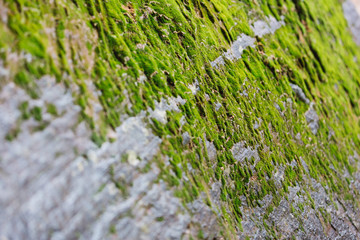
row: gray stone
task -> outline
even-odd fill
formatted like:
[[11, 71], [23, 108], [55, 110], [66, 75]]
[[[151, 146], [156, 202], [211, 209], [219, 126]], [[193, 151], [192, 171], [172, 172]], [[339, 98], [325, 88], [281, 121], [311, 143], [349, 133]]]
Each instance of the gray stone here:
[[216, 148], [214, 144], [213, 143], [206, 140], [205, 142], [208, 156], [210, 161], [212, 161], [216, 160], [217, 154]]
[[318, 131], [319, 127], [319, 118], [316, 111], [314, 109], [312, 104], [309, 109], [305, 114], [306, 120], [313, 134], [316, 135]]
[[308, 99], [303, 91], [298, 85], [292, 84], [290, 82], [290, 85], [292, 89], [295, 93], [296, 95], [299, 99], [307, 104], [310, 104], [310, 100]]
[[251, 169], [254, 170], [256, 165], [259, 160], [260, 162], [260, 158], [258, 154], [257, 148], [255, 148], [255, 149], [249, 146], [247, 147], [245, 147], [245, 142], [238, 142], [240, 143], [236, 143], [231, 149], [232, 154], [235, 160], [245, 165], [245, 159], [249, 160], [252, 158], [254, 158], [254, 164], [250, 165]]
[[[247, 35], [242, 33], [237, 39], [237, 40], [232, 43], [230, 49], [221, 56], [215, 59], [214, 61], [210, 62], [211, 66], [215, 68], [219, 68], [225, 64], [224, 58], [229, 59], [227, 60], [234, 61], [240, 59], [244, 50], [249, 47], [254, 48], [256, 39]], [[261, 37], [268, 34], [272, 34], [282, 26], [285, 25], [283, 20], [283, 16], [281, 21], [277, 21], [274, 17], [270, 16], [271, 17], [266, 17], [265, 21], [261, 20], [256, 21], [251, 27], [255, 35]]]
[[350, 30], [351, 31], [354, 38], [354, 40], [359, 46], [360, 44], [360, 2], [357, 0], [347, 0], [342, 4], [343, 8], [344, 15], [348, 23]]
[[218, 102], [216, 103], [215, 104], [215, 110], [218, 111], [222, 106], [222, 104]]
[[[33, 100], [23, 90], [11, 83], [3, 87], [0, 93], [0, 107], [1, 137], [3, 138], [21, 116], [18, 106], [26, 100], [30, 107], [41, 106], [43, 119], [48, 119], [48, 125], [41, 131], [32, 131], [40, 123], [31, 118], [21, 122], [19, 135], [11, 141], [2, 141], [0, 148], [2, 154], [0, 164], [0, 188], [3, 192], [0, 196], [0, 239], [74, 239], [81, 232], [81, 239], [107, 239], [110, 226], [114, 226], [121, 239], [180, 239], [192, 218], [183, 208], [178, 198], [174, 197], [173, 191], [163, 182], [153, 184], [160, 172], [155, 165], [151, 165], [151, 170], [146, 173], [139, 172], [153, 157], [158, 152], [161, 139], [153, 134], [146, 126], [143, 120], [147, 115], [143, 112], [136, 116], [128, 118], [110, 134], [113, 141], [104, 143], [99, 147], [91, 141], [92, 130], [84, 122], [80, 122], [80, 107], [74, 104], [71, 92], [53, 78], [46, 76], [36, 81], [39, 91], [39, 99]], [[166, 103], [158, 103], [161, 110], [179, 110], [176, 104], [184, 104], [184, 99], [171, 99]], [[124, 183], [126, 195], [122, 194], [114, 184], [109, 173], [109, 167], [114, 170], [114, 179]], [[102, 105], [97, 105], [96, 92], [91, 92], [95, 89], [90, 85], [88, 89], [94, 98], [93, 102], [94, 114], [98, 112]], [[59, 116], [46, 115], [46, 104], [54, 104]], [[121, 157], [126, 153], [130, 156], [127, 161], [121, 161]], [[157, 217], [164, 217], [164, 222], [156, 221]], [[131, 213], [132, 219], [128, 218]]]
[[167, 116], [166, 111], [171, 111], [180, 112], [178, 105], [183, 105], [187, 102], [179, 96], [177, 98], [173, 97], [171, 97], [167, 100], [166, 101], [163, 97], [159, 102], [155, 101], [155, 108], [154, 110], [149, 107], [147, 110], [148, 113], [150, 118], [153, 118], [164, 124], [168, 123], [167, 122]]
[[225, 62], [224, 58], [226, 58], [229, 60], [233, 61], [239, 59], [240, 59], [244, 49], [248, 47], [252, 47], [253, 48], [255, 47], [254, 42], [255, 44], [256, 39], [249, 36], [245, 34], [241, 34], [237, 39], [237, 40], [232, 43], [230, 49], [225, 52], [224, 55], [219, 57], [212, 62], [210, 63], [212, 67], [216, 67], [217, 68], [225, 64]]
[[259, 20], [255, 22], [254, 23], [251, 27], [251, 28], [256, 36], [262, 37], [265, 35], [270, 34], [274, 34], [276, 30], [277, 30], [283, 26], [285, 25], [284, 18], [285, 17], [281, 16], [281, 21], [277, 21], [274, 17], [270, 16], [271, 17], [266, 17], [265, 20]]
[[188, 132], [184, 132], [182, 135], [182, 140], [183, 138], [182, 143], [184, 145], [186, 145], [190, 143], [191, 138], [189, 133]]

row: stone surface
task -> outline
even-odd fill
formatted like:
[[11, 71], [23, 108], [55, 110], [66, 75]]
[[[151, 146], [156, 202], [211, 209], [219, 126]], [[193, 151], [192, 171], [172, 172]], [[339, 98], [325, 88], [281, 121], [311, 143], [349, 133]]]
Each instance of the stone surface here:
[[343, 2], [343, 7], [344, 15], [347, 21], [351, 32], [352, 32], [355, 41], [359, 46], [360, 44], [360, 4], [359, 0], [347, 0]]
[[283, 15], [281, 18], [281, 21], [277, 21], [274, 17], [270, 16], [263, 20], [259, 20], [253, 23], [253, 24], [251, 27], [251, 28], [256, 36], [262, 37], [268, 34], [274, 34], [276, 30], [277, 30], [283, 26], [285, 24]]
[[329, 0], [282, 1], [277, 6], [268, 1], [165, 1], [93, 1], [78, 0], [30, 1], [0, 1], [0, 239], [262, 239], [359, 239], [360, 143], [358, 78], [360, 53], [356, 43], [356, 2]]
[[[39, 99], [33, 100], [22, 90], [11, 83], [4, 87], [0, 95], [1, 137], [3, 137], [13, 128], [16, 121], [21, 115], [18, 109], [21, 102], [28, 101], [29, 107], [44, 107], [48, 104], [53, 104], [60, 115], [56, 117], [50, 115], [43, 110], [43, 120], [49, 123], [43, 131], [32, 131], [39, 123], [32, 118], [22, 123], [19, 135], [15, 140], [3, 142], [0, 147], [2, 154], [0, 165], [0, 188], [3, 192], [0, 197], [0, 237], [6, 239], [74, 239], [78, 232], [82, 232], [81, 239], [103, 239], [108, 236], [109, 228], [113, 225], [119, 239], [180, 239], [192, 218], [183, 208], [178, 198], [174, 197], [172, 190], [167, 190], [166, 183], [153, 184], [159, 172], [155, 165], [151, 171], [145, 174], [140, 172], [158, 151], [161, 139], [155, 136], [144, 124], [144, 112], [137, 117], [129, 117], [115, 130], [113, 142], [104, 142], [99, 148], [90, 140], [91, 132], [84, 122], [79, 122], [79, 107], [75, 105], [71, 93], [61, 84], [57, 84], [53, 78], [46, 76], [37, 81], [41, 94]], [[166, 104], [163, 99], [157, 106], [161, 111], [178, 110], [177, 103], [185, 103], [180, 98], [172, 99]], [[114, 184], [113, 179], [122, 180], [128, 196], [125, 197]], [[193, 209], [201, 215], [204, 207], [195, 205]], [[126, 162], [119, 161], [125, 153], [129, 156]], [[197, 223], [203, 218], [198, 216], [192, 220]], [[109, 168], [113, 169], [114, 177], [109, 172]], [[208, 210], [207, 216], [212, 216], [212, 211]], [[217, 223], [214, 217], [213, 224]], [[144, 215], [145, 210], [149, 213]]]
[[311, 105], [308, 110], [305, 114], [306, 120], [307, 121], [310, 128], [313, 134], [316, 135], [318, 131], [319, 127], [319, 118], [317, 114], [317, 113], [313, 107], [313, 105]]
[[295, 93], [296, 95], [299, 99], [307, 104], [310, 104], [310, 100], [308, 99], [303, 91], [300, 87], [295, 84], [291, 84], [290, 82], [290, 85], [292, 89]]
[[[225, 59], [230, 61], [234, 61], [240, 59], [244, 50], [249, 47], [254, 48], [256, 39], [247, 35], [243, 33], [237, 38], [237, 40], [232, 43], [230, 49], [221, 56], [216, 59], [210, 63], [212, 67], [217, 68], [225, 64]], [[264, 20], [260, 20], [256, 21], [251, 27], [255, 35], [261, 37], [265, 35], [272, 34], [282, 26], [285, 25], [282, 17], [282, 21], [277, 21], [274, 17], [270, 16]]]
[[254, 167], [259, 159], [260, 161], [259, 157], [256, 147], [255, 149], [249, 146], [246, 147], [244, 142], [238, 142], [240, 143], [236, 143], [231, 150], [232, 153], [235, 160], [236, 160], [243, 164], [246, 164], [245, 160], [246, 160], [250, 161], [253, 157], [255, 162], [253, 164]]

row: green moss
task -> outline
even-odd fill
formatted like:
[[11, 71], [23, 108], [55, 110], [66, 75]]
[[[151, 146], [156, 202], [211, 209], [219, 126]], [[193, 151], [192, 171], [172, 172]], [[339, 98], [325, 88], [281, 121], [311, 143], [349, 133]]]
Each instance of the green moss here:
[[5, 137], [6, 140], [8, 141], [12, 141], [17, 137], [20, 132], [20, 129], [18, 128], [13, 128], [15, 129], [11, 129], [7, 134]]
[[47, 104], [47, 112], [54, 116], [58, 116], [58, 114], [56, 106], [52, 104]]
[[158, 217], [157, 216], [156, 221], [160, 222], [164, 221], [164, 217]]
[[41, 108], [36, 106], [35, 108], [34, 106], [34, 108], [30, 110], [30, 112], [36, 121], [42, 121], [42, 110]]
[[94, 132], [91, 137], [91, 140], [95, 143], [100, 147], [101, 147], [101, 146], [106, 140], [104, 136], [101, 136]]
[[109, 229], [109, 233], [112, 234], [116, 234], [116, 226], [115, 225], [111, 225]]
[[[267, 216], [280, 202], [282, 197], [286, 197], [289, 187], [304, 183], [306, 173], [299, 160], [301, 156], [308, 166], [310, 176], [329, 188], [329, 194], [338, 194], [350, 200], [349, 181], [339, 174], [346, 168], [351, 175], [358, 170], [348, 160], [348, 155], [360, 150], [359, 129], [359, 70], [353, 58], [360, 58], [360, 54], [349, 33], [342, 12], [341, 5], [337, 0], [301, 1], [253, 1], [247, 0], [239, 2], [210, 0], [202, 1], [136, 1], [112, 0], [108, 1], [86, 0], [63, 1], [62, 5], [50, 4], [40, 1], [9, 1], [8, 6], [12, 13], [7, 24], [0, 23], [0, 48], [10, 48], [17, 53], [23, 52], [30, 53], [34, 59], [30, 64], [20, 60], [12, 68], [13, 81], [36, 98], [38, 91], [34, 82], [43, 75], [50, 75], [69, 86], [78, 85], [80, 93], [73, 93], [77, 103], [82, 109], [82, 117], [93, 130], [92, 140], [99, 146], [106, 140], [106, 129], [119, 127], [121, 114], [135, 115], [149, 107], [154, 108], [154, 102], [169, 96], [180, 96], [187, 101], [179, 113], [167, 112], [167, 125], [153, 119], [149, 123], [154, 133], [163, 140], [160, 153], [171, 158], [170, 166], [165, 166], [163, 157], [152, 160], [161, 168], [160, 178], [176, 189], [177, 196], [186, 202], [192, 201], [214, 181], [222, 181], [221, 198], [231, 211], [223, 211], [222, 223], [234, 223], [227, 232], [231, 235], [236, 224], [240, 224], [241, 216], [239, 196], [245, 195], [249, 204], [254, 206], [267, 194], [273, 195], [273, 202], [267, 210]], [[256, 47], [245, 50], [241, 59], [228, 63], [219, 69], [212, 68], [209, 63], [222, 54], [241, 33], [253, 36], [248, 20], [263, 19], [267, 14], [278, 18], [284, 14], [286, 24], [273, 35], [257, 38]], [[304, 115], [308, 108], [306, 104], [298, 100], [289, 86], [290, 82], [299, 85], [310, 100], [316, 103], [315, 107], [320, 119], [319, 133], [315, 137], [308, 128]], [[246, 160], [245, 164], [237, 163], [229, 150], [239, 141], [246, 141], [246, 146], [257, 147], [260, 159], [251, 171], [250, 165], [255, 164], [255, 159]], [[83, 82], [90, 78], [100, 93], [99, 100], [104, 110], [101, 119], [97, 122], [84, 112], [90, 105], [90, 90]], [[22, 103], [20, 109], [23, 121], [32, 116], [38, 121], [42, 122], [41, 109], [37, 107], [30, 110], [27, 103]], [[282, 188], [277, 189], [272, 178], [280, 165], [286, 165]], [[217, 158], [210, 160], [204, 144], [205, 138], [213, 142], [217, 151]], [[76, 32], [88, 39], [81, 42], [74, 41], [65, 34], [66, 30]], [[187, 131], [194, 138], [186, 147], [182, 145], [181, 133]], [[200, 91], [194, 97], [187, 86], [193, 83], [196, 78], [199, 83]], [[54, 30], [55, 40], [44, 32], [45, 22]], [[55, 117], [59, 114], [54, 106], [46, 105], [46, 111]], [[5, 59], [5, 66], [9, 66], [7, 53], [0, 53], [1, 59]], [[260, 127], [254, 130], [254, 122], [262, 119]], [[223, 104], [219, 111], [215, 111], [214, 106], [218, 102]], [[181, 116], [186, 117], [187, 124], [180, 126]], [[268, 232], [276, 237], [273, 227], [268, 227]], [[294, 167], [287, 165], [294, 160], [299, 164]], [[141, 75], [147, 76], [143, 84], [139, 80]], [[336, 133], [329, 139], [329, 128]], [[295, 138], [296, 134], [301, 134], [301, 143]], [[191, 180], [187, 183], [183, 182], [184, 176]], [[17, 134], [10, 134], [9, 139], [15, 138]], [[275, 102], [280, 108], [280, 112], [274, 107]], [[86, 62], [95, 64], [87, 68]], [[309, 196], [310, 206], [315, 204]], [[149, 171], [150, 164], [143, 171]], [[76, 19], [85, 25], [77, 24]]]

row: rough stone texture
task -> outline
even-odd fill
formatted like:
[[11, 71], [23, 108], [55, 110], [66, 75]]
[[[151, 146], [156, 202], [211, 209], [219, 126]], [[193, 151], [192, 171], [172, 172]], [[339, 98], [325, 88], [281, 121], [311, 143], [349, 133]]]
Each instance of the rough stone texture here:
[[[54, 117], [43, 111], [41, 120], [49, 123], [43, 131], [33, 131], [39, 123], [32, 118], [22, 123], [19, 135], [16, 140], [3, 142], [0, 147], [2, 154], [1, 161], [0, 188], [3, 193], [0, 198], [0, 237], [6, 239], [72, 239], [81, 231], [81, 239], [104, 239], [113, 223], [119, 239], [180, 239], [192, 218], [187, 212], [179, 213], [184, 210], [178, 198], [174, 198], [172, 190], [168, 190], [165, 183], [152, 184], [156, 179], [159, 172], [154, 165], [149, 173], [140, 172], [158, 151], [161, 139], [153, 135], [143, 122], [144, 112], [138, 117], [129, 117], [115, 130], [113, 142], [107, 142], [98, 147], [90, 140], [91, 132], [84, 122], [79, 123], [79, 107], [73, 103], [71, 92], [65, 89], [62, 84], [56, 84], [53, 78], [46, 76], [37, 81], [41, 98], [33, 100], [21, 89], [10, 83], [3, 88], [0, 97], [1, 134], [2, 138], [11, 130], [21, 114], [18, 108], [22, 102], [29, 101], [29, 107], [43, 107], [47, 104], [54, 104], [60, 116]], [[182, 99], [172, 99], [168, 105], [162, 101], [156, 107], [161, 111], [177, 110], [177, 102], [183, 103]], [[113, 179], [121, 180], [126, 188], [126, 198], [115, 186]], [[200, 214], [205, 214], [199, 208], [195, 205], [193, 209]], [[200, 222], [203, 217], [196, 215], [194, 222]], [[128, 156], [124, 163], [119, 161], [124, 154]], [[207, 210], [207, 216], [212, 216], [212, 211]], [[108, 174], [111, 167], [115, 175]], [[216, 216], [212, 221], [216, 224]], [[129, 213], [132, 217], [126, 217]]]
[[305, 113], [306, 121], [307, 121], [310, 128], [313, 134], [316, 135], [318, 131], [319, 127], [319, 118], [312, 104], [309, 108], [309, 110]]
[[349, 24], [350, 31], [352, 32], [355, 41], [359, 46], [360, 44], [360, 2], [357, 0], [346, 0], [343, 4], [344, 15], [347, 20]]
[[235, 160], [239, 161], [240, 163], [245, 164], [245, 160], [247, 159], [248, 161], [252, 159], [250, 158], [254, 158], [255, 160], [254, 164], [252, 165], [256, 165], [257, 161], [260, 161], [259, 156], [256, 148], [254, 149], [251, 147], [250, 146], [246, 147], [244, 142], [238, 142], [240, 143], [236, 143], [231, 150], [232, 153]]
[[307, 104], [310, 104], [310, 100], [308, 99], [303, 91], [300, 87], [295, 84], [290, 84], [290, 85], [292, 89], [295, 93], [296, 95], [299, 99]]
[[[272, 195], [266, 195], [260, 203], [261, 207], [250, 208], [246, 203], [243, 204], [242, 211], [244, 215], [242, 225], [244, 230], [240, 235], [240, 239], [245, 236], [249, 236], [254, 239], [263, 239], [268, 235], [263, 224], [264, 220], [268, 226], [273, 226], [280, 235], [281, 233], [281, 239], [288, 239], [294, 237], [298, 239], [359, 239], [360, 235], [358, 230], [359, 220], [358, 216], [359, 212], [350, 204], [346, 206], [338, 201], [333, 205], [327, 193], [320, 183], [311, 178], [307, 178], [308, 183], [313, 186], [313, 190], [308, 197], [300, 186], [289, 187], [287, 199], [282, 199], [279, 204], [269, 215], [267, 219], [263, 219], [265, 211], [271, 203]], [[322, 215], [317, 212], [320, 208], [330, 216], [330, 222], [326, 223]], [[314, 203], [315, 209], [311, 208], [307, 203], [309, 200], [310, 195]], [[300, 209], [299, 206], [305, 206]], [[281, 186], [276, 187], [281, 189]]]
[[161, 99], [160, 102], [155, 102], [155, 109], [153, 110], [150, 108], [148, 108], [148, 111], [150, 115], [150, 117], [155, 119], [164, 124], [167, 122], [167, 118], [166, 111], [175, 111], [179, 112], [180, 110], [177, 105], [178, 104], [185, 104], [186, 101], [180, 97], [176, 97], [178, 98], [170, 98], [167, 103], [165, 99]]
[[[256, 39], [242, 33], [231, 45], [231, 48], [224, 53], [224, 55], [219, 57], [210, 63], [212, 67], [217, 68], [225, 64], [224, 58], [229, 59], [227, 60], [234, 61], [240, 59], [244, 50], [249, 47], [253, 48], [255, 47], [254, 42], [255, 44]], [[282, 26], [285, 25], [282, 17], [282, 21], [277, 21], [274, 17], [270, 16], [271, 17], [266, 17], [266, 21], [260, 20], [256, 21], [251, 27], [255, 35], [261, 37], [265, 35], [272, 34]]]
[[256, 21], [251, 27], [251, 28], [256, 36], [262, 37], [265, 35], [270, 34], [274, 34], [276, 30], [277, 30], [282, 27], [281, 26], [285, 25], [284, 18], [282, 15], [281, 20], [282, 21], [277, 21], [274, 17], [270, 16], [271, 17], [266, 17], [265, 21], [261, 20]]
[[[360, 239], [360, 213], [359, 208], [360, 170], [359, 82], [360, 70], [357, 63], [360, 53], [347, 26], [352, 31], [356, 42], [355, 6], [335, 0], [303, 1], [282, 1], [282, 6], [266, 1], [209, 1], [146, 1], [94, 0], [14, 1], [0, 1], [0, 239], [284, 239]], [[300, 87], [289, 82], [306, 87], [306, 95]], [[300, 101], [292, 101], [294, 94]]]

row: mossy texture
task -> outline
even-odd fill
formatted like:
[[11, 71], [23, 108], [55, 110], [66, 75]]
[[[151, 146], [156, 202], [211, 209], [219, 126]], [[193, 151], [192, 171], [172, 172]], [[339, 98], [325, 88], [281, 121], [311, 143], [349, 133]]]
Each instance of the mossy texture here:
[[[349, 156], [360, 154], [360, 67], [360, 49], [352, 40], [339, 0], [247, 0], [241, 1], [221, 0], [131, 0], [55, 0], [51, 1], [33, 0], [0, 0], [0, 5], [7, 9], [6, 20], [0, 21], [0, 57], [4, 68], [11, 70], [8, 75], [0, 75], [0, 88], [12, 81], [35, 99], [39, 96], [35, 82], [42, 76], [49, 75], [69, 88], [75, 85], [79, 88], [79, 94], [72, 96], [81, 108], [81, 117], [92, 128], [92, 140], [98, 145], [111, 140], [108, 133], [124, 122], [123, 116], [135, 116], [148, 109], [156, 109], [156, 104], [163, 99], [180, 97], [187, 102], [178, 106], [180, 111], [167, 111], [165, 123], [150, 117], [147, 124], [162, 141], [158, 155], [151, 161], [160, 168], [159, 181], [164, 181], [186, 207], [202, 193], [208, 193], [213, 183], [221, 182], [221, 195], [218, 205], [208, 199], [208, 204], [219, 214], [217, 220], [221, 226], [220, 236], [232, 240], [242, 229], [244, 203], [250, 208], [262, 207], [263, 198], [271, 194], [271, 202], [264, 211], [264, 225], [269, 238], [282, 238], [276, 228], [267, 225], [265, 220], [289, 194], [289, 187], [300, 186], [309, 200], [291, 208], [295, 216], [301, 219], [301, 206], [306, 205], [313, 206], [327, 225], [330, 219], [325, 210], [318, 209], [309, 191], [313, 190], [306, 179], [314, 179], [324, 187], [328, 195], [358, 205], [359, 192], [352, 184], [359, 160], [350, 161]], [[272, 35], [256, 36], [255, 47], [244, 49], [242, 57], [235, 61], [226, 61], [224, 66], [213, 68], [210, 63], [223, 54], [242, 33], [255, 37], [251, 27], [254, 21], [264, 19], [271, 15], [279, 21], [284, 17], [285, 24]], [[53, 105], [30, 108], [25, 101], [21, 106], [22, 115], [18, 124], [32, 117], [41, 123], [43, 110], [56, 117], [61, 115]], [[319, 117], [318, 130], [315, 135], [307, 124], [306, 114], [310, 106], [297, 97], [289, 84], [295, 84], [301, 88]], [[247, 150], [258, 154], [238, 162], [231, 150], [239, 143]], [[95, 101], [87, 82], [90, 78], [99, 94]], [[93, 101], [101, 102], [102, 110], [95, 119]], [[211, 157], [206, 142], [215, 145], [216, 155]], [[274, 176], [283, 167], [283, 178], [277, 183]], [[205, 238], [204, 230], [200, 228], [194, 239]], [[16, 136], [16, 129], [8, 134], [7, 141], [12, 141]], [[115, 184], [122, 192], [126, 192], [126, 186], [119, 182]], [[13, 52], [25, 57], [14, 60]], [[112, 226], [110, 235], [116, 231]], [[149, 164], [146, 171], [152, 171]], [[160, 223], [164, 217], [157, 217]]]

